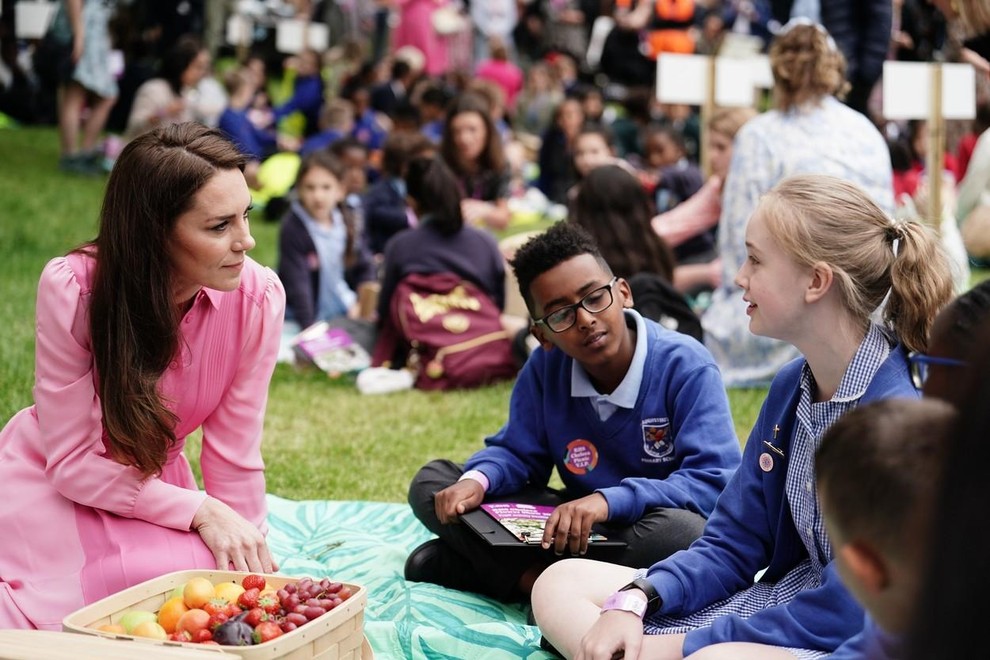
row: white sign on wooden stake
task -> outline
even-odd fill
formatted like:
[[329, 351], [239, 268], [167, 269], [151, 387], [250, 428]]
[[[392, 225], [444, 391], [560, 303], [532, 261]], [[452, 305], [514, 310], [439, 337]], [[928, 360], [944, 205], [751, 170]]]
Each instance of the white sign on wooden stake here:
[[975, 115], [975, 72], [970, 64], [938, 64], [886, 61], [884, 65], [882, 89], [883, 93], [883, 115], [887, 120], [930, 119], [931, 105], [931, 66], [942, 66], [942, 116], [946, 119], [972, 119]]
[[307, 23], [303, 21], [293, 19], [279, 20], [276, 25], [276, 48], [279, 52], [296, 54], [301, 52], [304, 48], [310, 48], [322, 53], [329, 47], [329, 32], [327, 26], [321, 23]]
[[[658, 57], [657, 76], [657, 97], [661, 102], [694, 105], [704, 105], [709, 83], [709, 57], [701, 55], [690, 55], [663, 53]], [[768, 59], [764, 57], [717, 57], [715, 61], [715, 82], [714, 102], [716, 106], [727, 107], [742, 106], [753, 107], [755, 89], [759, 87], [772, 87], [773, 82]]]

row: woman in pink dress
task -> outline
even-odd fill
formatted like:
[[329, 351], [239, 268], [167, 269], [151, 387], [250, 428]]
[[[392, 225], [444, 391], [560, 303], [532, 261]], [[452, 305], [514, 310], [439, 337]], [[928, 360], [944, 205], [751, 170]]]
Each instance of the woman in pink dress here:
[[[48, 263], [41, 274], [37, 300], [35, 405], [16, 414], [0, 433], [0, 525], [5, 539], [0, 548], [0, 628], [60, 628], [62, 618], [75, 609], [134, 584], [178, 569], [217, 568], [270, 572], [276, 569], [265, 540], [265, 482], [260, 448], [267, 389], [277, 355], [285, 295], [275, 274], [244, 255], [255, 244], [248, 227], [249, 192], [243, 177], [244, 157], [216, 131], [192, 123], [164, 126], [137, 137], [123, 150], [107, 183], [98, 236], [90, 243]], [[203, 434], [201, 462], [205, 492], [199, 490], [183, 452], [185, 436], [201, 426]]]
[[434, 11], [448, 4], [448, 0], [393, 0], [399, 11], [399, 24], [393, 29], [392, 38], [393, 52], [404, 46], [414, 46], [424, 54], [425, 70], [427, 75], [436, 77], [446, 72], [448, 68], [448, 48], [444, 37], [438, 34], [434, 28], [432, 15]]

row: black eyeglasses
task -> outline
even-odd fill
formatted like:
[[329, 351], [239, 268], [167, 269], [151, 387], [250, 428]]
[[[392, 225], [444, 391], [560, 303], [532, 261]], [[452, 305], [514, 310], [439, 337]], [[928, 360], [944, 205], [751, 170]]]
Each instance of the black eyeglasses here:
[[593, 314], [601, 313], [610, 307], [613, 302], [612, 288], [617, 281], [618, 277], [613, 277], [609, 283], [588, 293], [582, 299], [575, 303], [559, 308], [540, 319], [535, 320], [534, 323], [543, 325], [555, 333], [560, 333], [566, 331], [576, 323], [577, 309], [581, 307]]
[[929, 366], [934, 365], [954, 367], [961, 367], [966, 365], [966, 362], [956, 359], [931, 356], [917, 352], [910, 352], [908, 355], [910, 375], [914, 386], [918, 389], [922, 389], [928, 378], [929, 374]]

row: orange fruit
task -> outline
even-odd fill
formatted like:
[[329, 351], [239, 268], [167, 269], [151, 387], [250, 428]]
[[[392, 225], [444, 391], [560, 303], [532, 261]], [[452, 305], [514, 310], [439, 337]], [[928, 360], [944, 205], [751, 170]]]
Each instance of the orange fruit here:
[[231, 604], [236, 604], [239, 597], [245, 590], [241, 585], [233, 582], [220, 582], [214, 586], [214, 596], [225, 600]]
[[126, 629], [122, 625], [118, 624], [104, 624], [96, 628], [97, 630], [105, 632], [114, 633], [126, 634]]
[[203, 577], [194, 577], [187, 582], [183, 590], [183, 599], [187, 607], [192, 608], [200, 608], [215, 595], [214, 585], [207, 579]]
[[181, 596], [174, 596], [165, 602], [159, 610], [157, 620], [160, 625], [170, 634], [175, 632], [177, 623], [180, 617], [189, 610]]
[[199, 630], [206, 629], [210, 616], [206, 611], [199, 609], [190, 609], [180, 617], [176, 625], [178, 631], [185, 631], [193, 635]]
[[145, 621], [134, 627], [131, 634], [136, 636], [162, 640], [167, 639], [167, 634], [161, 625], [153, 621]]

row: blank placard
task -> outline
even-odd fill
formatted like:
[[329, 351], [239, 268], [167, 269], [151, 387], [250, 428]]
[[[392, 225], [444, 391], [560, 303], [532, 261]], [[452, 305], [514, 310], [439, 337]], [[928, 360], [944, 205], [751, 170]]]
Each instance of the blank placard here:
[[975, 115], [975, 72], [970, 64], [937, 64], [889, 61], [884, 63], [883, 78], [883, 113], [885, 118], [891, 120], [914, 119], [928, 119], [931, 112], [931, 66], [942, 66], [942, 116], [946, 119], [972, 119]]
[[225, 30], [226, 40], [229, 45], [238, 46], [250, 45], [253, 40], [253, 22], [246, 16], [234, 14], [230, 16], [227, 21]]
[[774, 82], [772, 70], [769, 57], [765, 55], [758, 55], [747, 58], [752, 68], [754, 86], [763, 89], [769, 89], [774, 86]]
[[974, 119], [976, 114], [976, 98], [975, 69], [971, 64], [942, 64], [942, 96], [943, 114], [946, 119]]
[[742, 59], [718, 57], [716, 61], [716, 68], [715, 105], [723, 107], [753, 106], [754, 96], [753, 68], [748, 59]]
[[705, 103], [708, 86], [708, 57], [701, 55], [693, 55], [662, 53], [657, 60], [657, 97], [661, 102], [694, 105], [701, 105]]
[[305, 48], [310, 48], [321, 52], [327, 49], [329, 41], [329, 33], [326, 25], [319, 23], [307, 23], [303, 21], [293, 19], [279, 20], [276, 26], [276, 49], [280, 52], [297, 54]]
[[15, 15], [16, 37], [20, 39], [38, 39], [44, 36], [57, 6], [57, 2], [38, 2], [22, 1], [15, 4]]
[[[704, 105], [709, 87], [710, 61], [708, 56], [663, 53], [658, 57], [657, 76], [657, 97], [661, 102], [694, 105]], [[769, 70], [769, 60], [764, 57], [716, 57], [715, 62], [715, 81], [714, 103], [721, 107], [754, 106], [755, 88], [772, 86], [772, 75]]]

